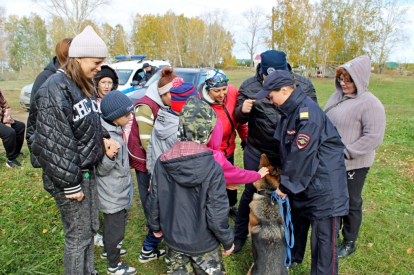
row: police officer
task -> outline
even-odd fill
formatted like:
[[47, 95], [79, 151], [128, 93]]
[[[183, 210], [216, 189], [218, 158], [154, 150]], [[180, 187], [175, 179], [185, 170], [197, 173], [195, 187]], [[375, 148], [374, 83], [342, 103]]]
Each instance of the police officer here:
[[270, 102], [276, 106], [282, 118], [277, 126], [274, 137], [280, 142], [280, 149], [282, 168], [279, 187], [276, 191], [277, 195], [284, 198], [288, 195], [290, 200], [294, 230], [295, 244], [292, 250], [292, 263], [301, 263], [304, 257], [309, 227], [312, 226], [311, 239], [311, 251], [312, 255], [311, 274], [338, 274], [338, 257], [336, 249], [336, 238], [340, 225], [340, 217], [348, 214], [348, 194], [343, 150], [344, 146], [337, 131], [320, 107], [307, 96], [300, 86], [296, 86], [292, 74], [283, 70], [277, 70], [266, 77], [262, 90], [254, 96], [261, 99], [269, 94]]

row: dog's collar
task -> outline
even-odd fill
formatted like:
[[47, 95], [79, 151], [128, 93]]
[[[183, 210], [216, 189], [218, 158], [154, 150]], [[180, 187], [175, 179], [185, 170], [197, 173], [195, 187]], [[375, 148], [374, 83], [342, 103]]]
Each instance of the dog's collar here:
[[257, 191], [257, 192], [259, 195], [271, 197], [271, 196], [273, 192], [274, 191], [268, 190], [259, 190], [261, 191]]

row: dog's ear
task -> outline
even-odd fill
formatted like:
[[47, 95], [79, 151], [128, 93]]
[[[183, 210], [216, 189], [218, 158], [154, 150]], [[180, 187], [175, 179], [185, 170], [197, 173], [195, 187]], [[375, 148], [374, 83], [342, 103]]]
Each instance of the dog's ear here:
[[270, 163], [266, 155], [267, 154], [262, 154], [261, 157], [259, 168], [259, 169], [263, 167], [267, 167], [270, 166]]
[[271, 172], [271, 175], [275, 176], [276, 175], [280, 174], [278, 170], [279, 170], [281, 169], [277, 169], [273, 168]]

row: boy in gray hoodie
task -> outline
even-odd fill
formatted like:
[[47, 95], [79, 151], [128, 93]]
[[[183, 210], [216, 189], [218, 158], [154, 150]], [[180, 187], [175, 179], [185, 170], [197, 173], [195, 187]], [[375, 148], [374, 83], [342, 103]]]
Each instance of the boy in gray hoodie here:
[[99, 208], [104, 214], [103, 238], [104, 244], [104, 251], [101, 255], [101, 258], [105, 258], [109, 260], [108, 274], [136, 274], [136, 269], [125, 265], [120, 259], [121, 256], [126, 255], [126, 250], [121, 248], [124, 237], [126, 218], [125, 220], [126, 210], [130, 201], [131, 174], [130, 171], [129, 160], [125, 137], [124, 128], [130, 119], [133, 108], [133, 104], [131, 100], [120, 91], [110, 91], [102, 100], [100, 105], [102, 114], [101, 119], [101, 124], [119, 144], [118, 148], [105, 148], [106, 154], [97, 167], [97, 184], [99, 203]]

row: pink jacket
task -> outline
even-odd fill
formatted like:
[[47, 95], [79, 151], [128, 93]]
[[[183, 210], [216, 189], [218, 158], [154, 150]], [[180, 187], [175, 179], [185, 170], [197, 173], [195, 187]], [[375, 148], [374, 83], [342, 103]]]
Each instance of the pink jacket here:
[[216, 162], [220, 164], [223, 170], [226, 184], [245, 184], [254, 182], [262, 178], [258, 172], [254, 171], [245, 170], [231, 164], [224, 155], [223, 152], [219, 151], [220, 146], [222, 141], [223, 132], [222, 125], [218, 118], [216, 125], [212, 133], [210, 141], [207, 144], [208, 149], [213, 151], [213, 155]]

